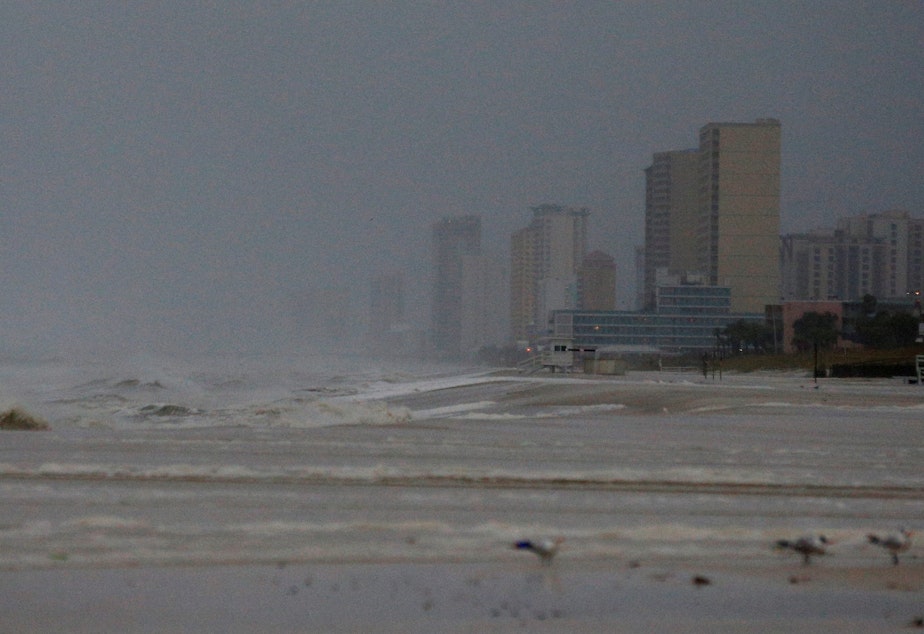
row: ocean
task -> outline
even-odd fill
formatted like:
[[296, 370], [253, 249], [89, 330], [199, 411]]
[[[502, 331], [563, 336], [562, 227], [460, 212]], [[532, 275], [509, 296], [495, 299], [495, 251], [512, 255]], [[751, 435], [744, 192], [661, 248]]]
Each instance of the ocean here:
[[630, 372], [625, 376], [529, 375], [489, 368], [373, 361], [350, 357], [242, 356], [182, 360], [145, 355], [116, 362], [43, 359], [0, 363], [0, 406], [21, 408], [49, 422], [49, 432], [0, 431], [0, 571], [119, 570], [176, 566], [225, 566], [498, 564], [527, 570], [539, 561], [510, 547], [517, 538], [564, 537], [556, 565], [627, 571], [655, 564], [666, 570], [708, 561], [745, 569], [798, 562], [771, 547], [775, 540], [820, 531], [837, 543], [825, 565], [844, 567], [889, 565], [886, 554], [866, 543], [866, 532], [924, 526], [924, 388], [897, 380], [815, 382], [799, 373], [726, 374], [720, 380], [693, 374]]

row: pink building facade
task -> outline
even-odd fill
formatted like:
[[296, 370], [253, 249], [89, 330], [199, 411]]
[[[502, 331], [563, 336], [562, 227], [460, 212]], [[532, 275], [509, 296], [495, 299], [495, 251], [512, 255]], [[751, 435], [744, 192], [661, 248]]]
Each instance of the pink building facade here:
[[[782, 343], [784, 353], [792, 353], [797, 351], [792, 342], [794, 334], [794, 323], [807, 313], [814, 312], [822, 314], [829, 312], [837, 316], [837, 326], [840, 331], [843, 323], [843, 303], [839, 301], [791, 301], [782, 303], [783, 339]], [[837, 343], [837, 348], [854, 347], [858, 344], [838, 338]]]

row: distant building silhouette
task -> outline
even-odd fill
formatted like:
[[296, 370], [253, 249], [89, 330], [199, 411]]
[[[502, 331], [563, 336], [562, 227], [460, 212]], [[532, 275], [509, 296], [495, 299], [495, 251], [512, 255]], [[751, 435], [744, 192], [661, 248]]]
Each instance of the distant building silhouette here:
[[409, 330], [405, 313], [405, 281], [403, 273], [388, 272], [376, 276], [371, 280], [370, 300], [369, 335], [367, 342], [367, 351], [374, 356], [405, 356], [419, 354], [419, 350], [411, 348], [413, 342], [409, 341]]
[[481, 218], [475, 214], [442, 219], [433, 226], [433, 243], [434, 283], [431, 328], [432, 343], [437, 354], [445, 358], [458, 358], [462, 356], [463, 298], [464, 261], [466, 256], [477, 256], [481, 254]]
[[577, 274], [586, 253], [586, 224], [589, 211], [585, 208], [574, 208], [545, 204], [531, 208], [534, 217], [528, 226], [515, 232], [511, 238], [511, 257], [510, 318], [512, 335], [515, 341], [529, 341], [547, 330], [550, 310], [577, 307]]
[[914, 218], [906, 211], [892, 210], [880, 213], [856, 215], [840, 219], [835, 229], [820, 229], [810, 233], [784, 235], [781, 239], [780, 255], [784, 300], [858, 300], [868, 294], [880, 298], [899, 298], [924, 292], [924, 218]]
[[597, 249], [585, 256], [578, 270], [578, 308], [587, 311], [610, 311], [615, 310], [616, 302], [616, 265], [613, 257]]
[[635, 310], [642, 310], [645, 305], [645, 287], [646, 251], [644, 246], [636, 246], [634, 253], [635, 284], [636, 294], [634, 304]]
[[506, 308], [509, 289], [509, 278], [505, 259], [485, 254], [478, 255], [464, 255], [462, 259], [462, 318], [460, 334], [460, 356], [464, 359], [473, 359], [483, 347], [502, 347], [509, 339], [509, 320]]

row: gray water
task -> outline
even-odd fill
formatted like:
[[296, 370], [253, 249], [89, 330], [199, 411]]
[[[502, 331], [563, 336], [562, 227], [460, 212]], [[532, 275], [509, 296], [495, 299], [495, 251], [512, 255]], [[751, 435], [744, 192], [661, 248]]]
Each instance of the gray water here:
[[[517, 560], [508, 544], [525, 536], [565, 536], [564, 558], [624, 561], [655, 558], [735, 557], [743, 561], [781, 557], [768, 546], [777, 539], [812, 530], [838, 539], [838, 562], [874, 560], [883, 555], [865, 543], [865, 532], [924, 525], [924, 402], [889, 406], [889, 397], [916, 389], [894, 381], [826, 385], [825, 405], [785, 402], [786, 394], [804, 387], [805, 377], [790, 375], [731, 376], [709, 384], [698, 377], [638, 374], [595, 381], [594, 386], [679, 388], [734, 395], [743, 403], [738, 408], [640, 414], [619, 403], [543, 403], [534, 396], [549, 387], [590, 385], [583, 377], [527, 377], [445, 366], [379, 367], [358, 360], [241, 358], [185, 362], [145, 359], [119, 365], [52, 361], [3, 366], [5, 399], [47, 418], [51, 432], [3, 432], [0, 453], [0, 567], [32, 568], [182, 563], [221, 563]], [[868, 391], [870, 406], [840, 406], [838, 393]]]

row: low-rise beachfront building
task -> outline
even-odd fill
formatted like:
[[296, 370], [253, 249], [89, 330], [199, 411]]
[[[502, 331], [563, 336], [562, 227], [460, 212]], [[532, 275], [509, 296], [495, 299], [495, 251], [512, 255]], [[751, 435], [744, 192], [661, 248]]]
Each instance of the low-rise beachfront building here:
[[783, 352], [792, 353], [797, 350], [793, 342], [795, 331], [794, 324], [807, 313], [832, 314], [837, 318], [836, 324], [838, 335], [835, 346], [839, 349], [859, 348], [863, 346], [857, 331], [857, 322], [863, 318], [872, 316], [867, 310], [880, 311], [895, 314], [909, 314], [921, 319], [921, 302], [915, 294], [902, 298], [889, 298], [876, 301], [873, 307], [866, 306], [865, 301], [786, 301], [781, 304], [782, 320], [782, 336]]
[[[560, 346], [567, 341], [567, 351], [581, 354], [586, 358], [597, 358], [600, 352], [634, 354], [678, 354], [712, 352], [729, 352], [724, 331], [730, 325], [742, 321], [766, 326], [772, 339], [771, 349], [788, 353], [796, 352], [793, 341], [795, 331], [794, 324], [808, 312], [831, 313], [837, 318], [838, 340], [837, 349], [860, 346], [855, 325], [867, 309], [862, 301], [789, 301], [767, 306], [764, 314], [732, 313], [730, 288], [688, 283], [657, 287], [655, 310], [642, 312], [617, 311], [556, 310], [551, 312], [547, 332], [538, 342], [539, 350], [552, 350], [551, 341]], [[902, 313], [914, 315], [921, 321], [921, 304], [917, 295], [904, 298], [881, 300], [875, 308], [894, 314]]]
[[668, 353], [681, 353], [714, 351], [721, 343], [719, 335], [728, 325], [742, 320], [764, 324], [764, 314], [731, 313], [731, 293], [728, 287], [682, 284], [673, 286], [658, 286], [655, 312], [553, 310], [550, 322], [550, 337], [570, 339], [573, 348], [641, 348]]

